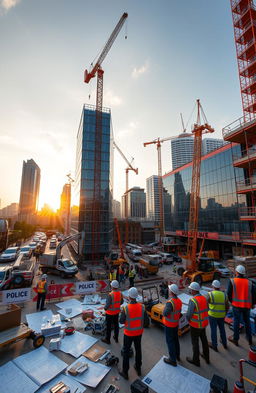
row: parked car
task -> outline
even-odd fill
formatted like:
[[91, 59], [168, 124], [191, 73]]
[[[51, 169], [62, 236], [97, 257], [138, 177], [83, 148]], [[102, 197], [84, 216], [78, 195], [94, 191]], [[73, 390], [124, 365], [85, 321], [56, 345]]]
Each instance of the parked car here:
[[32, 254], [34, 254], [34, 252], [37, 246], [37, 242], [33, 242], [35, 241], [31, 242], [30, 241], [29, 246], [32, 250]]
[[20, 254], [23, 254], [25, 258], [31, 258], [32, 256], [32, 250], [30, 246], [24, 246], [20, 248]]
[[173, 255], [169, 253], [159, 252], [160, 257], [161, 255], [162, 261], [163, 263], [169, 265], [173, 263], [174, 261], [174, 257]]
[[57, 247], [57, 243], [55, 238], [54, 241], [52, 238], [49, 245], [50, 250], [51, 249], [55, 249]]
[[16, 260], [18, 256], [20, 251], [19, 252], [20, 248], [18, 247], [11, 247], [9, 248], [8, 248], [1, 254], [0, 258], [0, 262], [11, 262]]
[[214, 266], [217, 271], [219, 272], [221, 277], [229, 277], [231, 274], [231, 272], [226, 266], [219, 262], [214, 262]]

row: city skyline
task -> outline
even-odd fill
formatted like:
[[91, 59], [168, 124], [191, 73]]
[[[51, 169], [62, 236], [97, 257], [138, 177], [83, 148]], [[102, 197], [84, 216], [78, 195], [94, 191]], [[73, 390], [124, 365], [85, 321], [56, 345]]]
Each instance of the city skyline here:
[[[104, 106], [111, 108], [114, 135], [117, 143], [129, 158], [134, 157], [134, 165], [139, 168], [139, 175], [130, 174], [130, 187], [139, 186], [145, 188], [147, 177], [157, 173], [157, 155], [155, 147], [143, 148], [143, 142], [159, 137], [176, 136], [182, 131], [179, 115], [181, 111], [186, 124], [196, 99], [200, 98], [209, 122], [216, 130], [212, 137], [221, 138], [221, 128], [241, 115], [241, 104], [231, 15], [229, 1], [205, 2], [201, 0], [195, 5], [188, 1], [172, 4], [166, 0], [162, 0], [162, 6], [144, 1], [138, 3], [125, 1], [106, 3], [100, 0], [98, 9], [79, 0], [74, 4], [64, 0], [61, 9], [56, 1], [45, 1], [39, 4], [23, 1], [0, 2], [0, 35], [6, 38], [0, 42], [2, 57], [0, 78], [1, 83], [0, 102], [0, 138], [1, 152], [0, 156], [1, 178], [3, 186], [1, 191], [2, 207], [18, 201], [23, 160], [34, 159], [42, 170], [39, 209], [46, 203], [55, 208], [59, 207], [59, 198], [63, 185], [67, 182], [66, 173], [75, 174], [75, 145], [81, 110], [84, 103], [95, 104], [95, 84], [89, 87], [83, 83], [83, 73], [100, 50], [123, 12], [128, 11], [128, 29], [124, 28], [103, 64], [104, 73]], [[115, 152], [114, 198], [120, 201], [125, 188], [125, 163]], [[163, 148], [163, 173], [171, 170], [170, 147], [167, 143]]]

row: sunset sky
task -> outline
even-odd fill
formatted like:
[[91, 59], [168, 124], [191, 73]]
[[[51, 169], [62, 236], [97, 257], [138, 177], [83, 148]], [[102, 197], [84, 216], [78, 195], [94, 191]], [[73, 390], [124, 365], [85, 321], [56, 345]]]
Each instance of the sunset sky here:
[[[39, 207], [46, 203], [57, 209], [59, 205], [60, 194], [69, 172], [75, 177], [75, 160], [76, 138], [83, 103], [95, 104], [95, 80], [89, 85], [83, 84], [83, 73], [100, 52], [123, 12], [129, 12], [128, 21], [120, 33], [103, 64], [104, 73], [104, 105], [111, 108], [113, 129], [116, 142], [130, 160], [134, 156], [134, 165], [139, 168], [139, 176], [130, 172], [130, 186], [145, 186], [147, 177], [157, 173], [157, 154], [155, 146], [143, 147], [143, 143], [158, 137], [175, 136], [181, 132], [180, 111], [186, 123], [194, 106], [196, 98], [200, 98], [209, 122], [216, 130], [212, 137], [221, 137], [221, 128], [241, 116], [242, 112], [231, 13], [229, 0], [100, 0], [96, 2], [84, 0], [0, 0], [0, 163], [1, 185], [0, 191], [1, 207], [19, 200], [22, 166], [23, 160], [33, 158], [41, 169], [41, 184]], [[115, 151], [114, 198], [120, 200], [125, 188], [125, 163]], [[162, 145], [163, 173], [171, 170], [170, 141]]]

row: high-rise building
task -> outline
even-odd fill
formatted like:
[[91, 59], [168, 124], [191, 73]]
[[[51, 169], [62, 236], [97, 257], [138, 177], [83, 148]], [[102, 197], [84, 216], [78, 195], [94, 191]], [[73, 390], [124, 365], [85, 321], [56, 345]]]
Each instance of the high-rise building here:
[[63, 225], [65, 235], [69, 235], [70, 233], [70, 214], [71, 194], [71, 185], [70, 183], [66, 183], [63, 187], [62, 194], [61, 193], [60, 208], [59, 213], [62, 225]]
[[191, 133], [182, 132], [184, 133], [180, 134], [177, 138], [171, 140], [171, 148], [172, 164], [172, 168], [173, 170], [186, 164], [187, 163], [192, 161], [193, 155], [194, 143], [194, 139]]
[[38, 200], [39, 196], [40, 182], [41, 172], [39, 167], [32, 158], [31, 160], [23, 161], [22, 177], [21, 182], [20, 196], [19, 209], [19, 221], [25, 221], [29, 223], [33, 220], [33, 216], [36, 212], [38, 207]]
[[146, 179], [146, 203], [147, 219], [150, 220], [159, 222], [160, 218], [159, 194], [158, 181], [158, 176], [156, 175], [152, 175], [152, 176]]
[[146, 195], [143, 188], [137, 187], [133, 187], [127, 191], [127, 195], [126, 192], [122, 197], [122, 212], [123, 218], [125, 215], [124, 209], [125, 205], [125, 199], [127, 196], [128, 214], [128, 218], [130, 218], [134, 220], [138, 220], [145, 219], [146, 215]]
[[[182, 166], [189, 162], [191, 162], [193, 158], [194, 144], [194, 139], [193, 135], [189, 133], [184, 132], [176, 138], [171, 140], [172, 168], [173, 170]], [[202, 156], [207, 154], [221, 147], [227, 143], [223, 139], [209, 138], [204, 138], [202, 141]]]
[[121, 218], [121, 203], [119, 201], [115, 200], [113, 200], [113, 217], [117, 218]]
[[221, 147], [225, 144], [228, 143], [223, 140], [224, 139], [208, 138], [204, 138], [202, 141], [202, 155], [205, 155]]
[[14, 217], [18, 215], [19, 208], [19, 204], [17, 203], [13, 203], [1, 209], [0, 210], [0, 217], [3, 218], [10, 218]]
[[[99, 151], [99, 145], [95, 143], [96, 129], [95, 131], [96, 115], [95, 107], [90, 105], [84, 105], [77, 136], [76, 163], [76, 171], [74, 187], [74, 198], [72, 210], [71, 229], [72, 233], [78, 232], [82, 232], [82, 238], [79, 242], [77, 250], [82, 261], [90, 261], [94, 258], [93, 249], [96, 237], [99, 241], [97, 254], [101, 260], [109, 252], [112, 246], [113, 228], [112, 203], [112, 182], [113, 148], [112, 143], [113, 141], [111, 123], [111, 116], [110, 109], [102, 108], [102, 135]], [[93, 213], [95, 208], [98, 213], [97, 232], [94, 231], [95, 226]]]

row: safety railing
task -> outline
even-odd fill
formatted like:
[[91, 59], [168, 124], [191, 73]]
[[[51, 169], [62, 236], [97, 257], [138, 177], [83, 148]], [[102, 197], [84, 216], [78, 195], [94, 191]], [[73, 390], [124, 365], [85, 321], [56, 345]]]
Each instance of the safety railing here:
[[252, 147], [251, 148], [243, 150], [238, 154], [234, 154], [233, 157], [233, 162], [235, 163], [237, 161], [244, 160], [256, 157], [256, 148]]
[[227, 137], [227, 136], [232, 134], [236, 132], [240, 129], [246, 128], [248, 126], [255, 122], [256, 124], [256, 113], [252, 113], [251, 115], [251, 119], [250, 121], [246, 121], [245, 122], [244, 117], [241, 117], [231, 123], [223, 128], [222, 132], [223, 134], [223, 138]]
[[236, 183], [237, 191], [247, 190], [251, 190], [252, 188], [256, 188], [256, 179], [253, 175], [253, 177], [244, 179], [242, 180], [238, 180]]
[[239, 209], [239, 213], [240, 217], [245, 217], [256, 218], [256, 208], [254, 207], [242, 207]]

